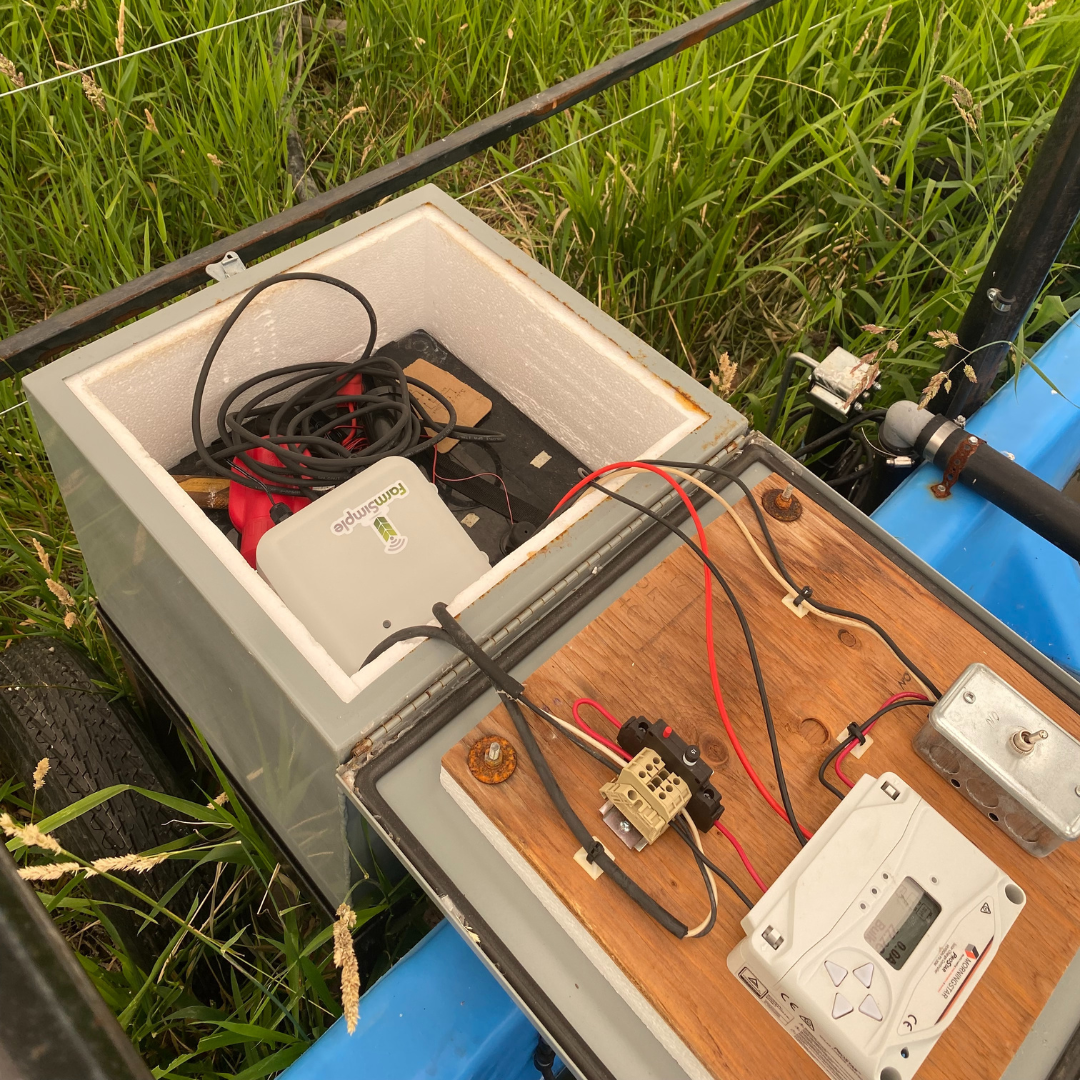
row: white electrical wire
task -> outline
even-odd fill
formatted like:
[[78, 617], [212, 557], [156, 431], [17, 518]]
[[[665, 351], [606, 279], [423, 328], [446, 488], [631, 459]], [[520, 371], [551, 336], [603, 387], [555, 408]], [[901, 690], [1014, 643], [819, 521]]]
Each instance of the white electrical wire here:
[[459, 202], [489, 187], [493, 186], [589, 139], [622, 124], [632, 118], [686, 93], [706, 82], [710, 81], [767, 53], [778, 47], [788, 43], [805, 33], [814, 31], [843, 16], [844, 12], [838, 13], [815, 24], [806, 30], [788, 36], [715, 72], [685, 86], [572, 141], [492, 180], [484, 183], [455, 198]]
[[[704, 934], [707, 930], [712, 919], [712, 905], [718, 904], [718, 898], [715, 880], [710, 869], [706, 863], [702, 862], [701, 866], [707, 881], [710, 894], [710, 912], [702, 922], [695, 927], [687, 931], [686, 938], [695, 938]], [[684, 809], [681, 814], [685, 821], [694, 844], [701, 855], [704, 856], [704, 852], [699, 831], [689, 813]]]
[[0, 99], [31, 90], [70, 77], [84, 74], [113, 64], [158, 50], [217, 30], [221, 30], [256, 18], [299, 5], [304, 0], [289, 0], [280, 5], [186, 34], [176, 38], [101, 61], [84, 67], [63, 72], [58, 75], [0, 93]]
[[562, 719], [545, 709], [538, 709], [546, 718], [579, 740], [588, 744], [593, 747], [609, 759], [621, 771], [627, 762], [607, 746], [600, 742], [578, 727]]

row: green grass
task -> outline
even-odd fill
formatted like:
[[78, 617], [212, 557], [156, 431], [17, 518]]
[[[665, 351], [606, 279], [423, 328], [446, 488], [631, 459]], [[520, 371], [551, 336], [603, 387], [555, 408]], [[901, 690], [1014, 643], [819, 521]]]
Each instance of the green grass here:
[[[786, 2], [439, 177], [436, 181], [609, 313], [708, 385], [717, 384], [760, 427], [771, 404], [784, 355], [797, 347], [821, 356], [832, 344], [880, 355], [885, 401], [917, 395], [941, 361], [928, 333], [954, 329], [1073, 70], [1080, 0], [1059, 0], [1030, 25], [1024, 1]], [[9, 333], [291, 205], [293, 181], [286, 172], [286, 137], [293, 117], [315, 181], [323, 190], [429, 142], [696, 14], [708, 5], [679, 0], [663, 6], [628, 0], [373, 0], [307, 11], [316, 25], [301, 37], [295, 13], [277, 14], [113, 65], [96, 74], [104, 109], [96, 108], [77, 77], [0, 100], [0, 332]], [[243, 922], [271, 867], [254, 829], [237, 821], [226, 827], [243, 840], [227, 872], [244, 876], [230, 933], [244, 923], [260, 979], [239, 980], [210, 1005], [166, 1000], [181, 980], [148, 990], [135, 1011], [124, 1012], [139, 983], [120, 958], [98, 964], [84, 914], [64, 907], [61, 917], [144, 1052], [166, 1029], [176, 1048], [204, 1048], [174, 1075], [253, 1075], [282, 1045], [250, 1038], [226, 1046], [224, 1022], [287, 1028], [295, 1046], [317, 1034], [333, 1013], [325, 968], [293, 961], [323, 930], [286, 928], [288, 914]], [[91, 583], [26, 410], [0, 415], [0, 643], [27, 634], [66, 635], [101, 662], [120, 693], [124, 680], [94, 620]], [[85, 7], [0, 0], [0, 50], [28, 82], [117, 53], [115, 0], [86, 0]], [[266, 7], [252, 2], [130, 0], [124, 25], [127, 51]], [[1027, 354], [1080, 303], [1076, 236], [1065, 247], [1020, 346]], [[200, 944], [167, 971], [225, 970], [221, 953]], [[50, 592], [33, 541], [46, 550], [74, 603]], [[798, 384], [786, 395], [784, 419], [806, 401]], [[782, 441], [797, 444], [805, 418], [782, 425]], [[0, 384], [0, 411], [19, 402], [17, 386]], [[273, 1004], [260, 1003], [260, 980], [279, 987]], [[548, 153], [547, 161], [480, 188]], [[327, 29], [325, 18], [345, 20], [344, 32]]]
[[[139, 873], [118, 871], [107, 876], [126, 892], [125, 903], [163, 928], [166, 946], [147, 972], [128, 957], [110, 919], [115, 905], [94, 899], [83, 889], [84, 873], [76, 872], [59, 881], [38, 884], [41, 898], [75, 948], [82, 965], [157, 1078], [223, 1077], [250, 1080], [270, 1075], [292, 1062], [341, 1015], [329, 920], [305, 898], [255, 824], [237, 802], [226, 777], [209, 774], [208, 792], [220, 792], [203, 803], [144, 792], [192, 828], [187, 839], [169, 846], [171, 858], [183, 861], [202, 886], [196, 898], [184, 906], [172, 898], [180, 883], [157, 903], [142, 890]], [[426, 931], [426, 905], [407, 879], [395, 886], [383, 881], [383, 900], [357, 911], [363, 982], [372, 980]], [[34, 807], [25, 790], [10, 781], [0, 784], [0, 805], [20, 821], [29, 819]], [[23, 866], [85, 860], [78, 850], [45, 856], [13, 839], [6, 842]], [[102, 790], [39, 823], [48, 832], [125, 788]], [[376, 947], [371, 949], [371, 927], [377, 928]]]

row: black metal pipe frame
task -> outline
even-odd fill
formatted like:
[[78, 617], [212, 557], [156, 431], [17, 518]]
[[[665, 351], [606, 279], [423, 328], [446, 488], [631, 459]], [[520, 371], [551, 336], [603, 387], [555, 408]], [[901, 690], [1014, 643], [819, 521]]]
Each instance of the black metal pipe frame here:
[[775, 0], [731, 0], [717, 7], [523, 101], [400, 158], [90, 300], [52, 316], [0, 342], [0, 376], [21, 372], [130, 318], [207, 283], [206, 267], [234, 251], [247, 263], [313, 233], [538, 124], [779, 2]]
[[991, 393], [993, 383], [1032, 307], [1061, 248], [1080, 215], [1080, 67], [1065, 94], [964, 315], [957, 333], [959, 344], [947, 350], [941, 370], [950, 370], [968, 361], [976, 372], [977, 382], [953, 377], [951, 393], [937, 395], [930, 408], [951, 418], [970, 417]]
[[1001, 509], [1075, 559], [1080, 559], [1080, 504], [996, 450], [974, 435], [970, 435], [943, 417], [935, 417], [924, 428], [915, 442], [915, 449], [943, 471], [943, 482], [934, 488], [947, 488], [958, 481]]

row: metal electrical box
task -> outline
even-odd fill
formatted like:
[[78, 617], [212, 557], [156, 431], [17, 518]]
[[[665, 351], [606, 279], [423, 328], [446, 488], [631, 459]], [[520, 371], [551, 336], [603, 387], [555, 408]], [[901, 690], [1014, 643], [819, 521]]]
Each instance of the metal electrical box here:
[[920, 755], [1015, 842], [1035, 856], [1046, 856], [1063, 842], [1080, 837], [1080, 743], [982, 663], [972, 664], [948, 692], [937, 702], [914, 744]]

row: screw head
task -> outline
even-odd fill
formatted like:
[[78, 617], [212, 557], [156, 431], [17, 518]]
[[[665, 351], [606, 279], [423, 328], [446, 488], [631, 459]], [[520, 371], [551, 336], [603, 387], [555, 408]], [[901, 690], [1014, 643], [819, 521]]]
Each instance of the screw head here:
[[966, 703], [971, 704], [976, 700], [975, 694], [969, 690], [963, 693], [963, 699]]
[[620, 831], [625, 833], [629, 833], [631, 826], [629, 822], [625, 820], [620, 822], [618, 827]]

